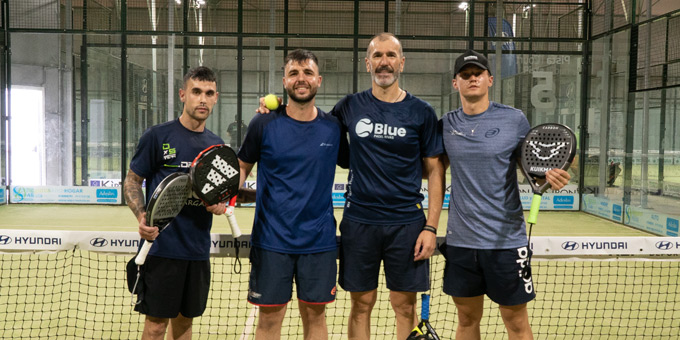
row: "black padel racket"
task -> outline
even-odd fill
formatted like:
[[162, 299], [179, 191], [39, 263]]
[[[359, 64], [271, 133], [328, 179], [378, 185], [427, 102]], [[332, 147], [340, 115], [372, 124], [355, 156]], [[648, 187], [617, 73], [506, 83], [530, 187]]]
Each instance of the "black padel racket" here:
[[576, 140], [572, 131], [566, 126], [555, 123], [549, 123], [534, 127], [528, 132], [521, 147], [521, 170], [532, 188], [533, 196], [529, 215], [526, 222], [530, 223], [528, 237], [527, 262], [522, 268], [521, 275], [525, 280], [529, 280], [531, 276], [530, 266], [531, 256], [531, 231], [537, 220], [543, 193], [550, 187], [549, 183], [538, 184], [537, 179], [545, 179], [545, 172], [557, 168], [564, 170], [568, 169], [575, 156], [576, 150]]
[[576, 154], [576, 140], [573, 132], [567, 127], [563, 125], [554, 123], [550, 123], [537, 126], [531, 129], [527, 134], [521, 148], [521, 169], [523, 173], [530, 185], [534, 194], [532, 200], [530, 212], [527, 221], [532, 224], [536, 223], [541, 201], [541, 195], [551, 186], [547, 181], [541, 185], [537, 184], [537, 179], [544, 179], [546, 172], [552, 169], [557, 168], [564, 170], [568, 169]]
[[[161, 181], [152, 194], [147, 205], [146, 214], [146, 219], [147, 225], [158, 227], [159, 233], [163, 231], [181, 211], [191, 191], [190, 176], [185, 173], [177, 172], [169, 175]], [[143, 265], [153, 242], [146, 239], [134, 262], [139, 266]]]
[[213, 145], [200, 153], [194, 160], [190, 170], [192, 186], [196, 195], [207, 205], [211, 205], [223, 202], [229, 202], [225, 214], [229, 222], [234, 239], [242, 235], [236, 220], [234, 213], [234, 207], [239, 188], [240, 174], [240, 169], [238, 159], [235, 152], [228, 145]]
[[421, 297], [422, 298], [421, 305], [421, 320], [417, 327], [413, 329], [409, 336], [406, 340], [440, 340], [440, 338], [434, 329], [429, 322], [429, 318], [430, 294], [422, 294]]

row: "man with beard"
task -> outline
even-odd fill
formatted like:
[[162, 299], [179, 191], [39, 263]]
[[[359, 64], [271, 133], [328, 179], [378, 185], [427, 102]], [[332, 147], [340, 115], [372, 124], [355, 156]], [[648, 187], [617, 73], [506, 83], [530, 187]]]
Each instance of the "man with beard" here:
[[[140, 282], [144, 296], [134, 309], [146, 315], [142, 339], [164, 339], [167, 331], [167, 339], [191, 339], [193, 318], [202, 315], [207, 305], [210, 281], [210, 233], [212, 222], [212, 214], [222, 215], [226, 208], [224, 203], [208, 206], [204, 206], [197, 197], [189, 197], [182, 210], [160, 237], [158, 227], [147, 226], [145, 204], [160, 182], [167, 176], [176, 172], [189, 172], [188, 166], [198, 153], [211, 145], [224, 143], [222, 139], [206, 128], [206, 121], [211, 114], [219, 96], [216, 75], [211, 69], [202, 66], [190, 70], [184, 77], [183, 87], [179, 91], [180, 100], [185, 104], [180, 118], [151, 127], [141, 136], [124, 183], [125, 200], [139, 222], [138, 231], [142, 238], [150, 241], [155, 240], [144, 265], [144, 274]], [[141, 187], [146, 179], [146, 197]]]
[[[349, 136], [350, 168], [344, 213], [340, 227], [341, 237], [339, 285], [351, 293], [352, 306], [348, 324], [348, 339], [369, 339], [371, 314], [376, 301], [380, 263], [383, 262], [387, 287], [390, 291], [390, 301], [396, 317], [397, 339], [406, 339], [417, 322], [416, 304], [417, 292], [429, 290], [429, 258], [434, 252], [444, 189], [438, 157], [443, 151], [441, 135], [437, 131], [437, 115], [430, 105], [399, 87], [399, 76], [404, 67], [405, 59], [400, 41], [391, 33], [380, 33], [369, 42], [365, 59], [367, 71], [371, 73], [372, 85], [371, 89], [344, 97], [331, 111], [337, 116]], [[420, 192], [424, 173], [428, 179], [429, 205], [426, 220], [421, 203], [424, 198]]]
[[260, 307], [255, 339], [279, 339], [287, 305], [291, 298], [292, 284], [295, 279], [300, 314], [303, 323], [304, 339], [328, 339], [325, 317], [325, 305], [335, 300], [337, 267], [336, 263], [337, 253], [336, 228], [331, 195], [336, 163], [343, 154], [341, 143], [341, 126], [336, 118], [315, 107], [315, 95], [323, 79], [319, 74], [317, 57], [307, 50], [296, 50], [289, 53], [284, 60], [284, 72], [283, 83], [290, 100], [288, 105], [281, 106], [270, 115], [256, 115], [249, 125], [245, 140], [238, 154], [241, 171], [241, 185], [257, 161], [258, 165], [256, 197], [256, 208], [252, 231], [251, 268], [248, 297], [249, 302]]
[[[370, 339], [371, 312], [376, 302], [380, 266], [383, 261], [387, 287], [390, 291], [390, 301], [396, 317], [397, 339], [406, 339], [417, 323], [416, 303], [417, 292], [429, 290], [429, 258], [434, 252], [444, 190], [443, 169], [439, 162], [439, 155], [443, 153], [442, 138], [437, 129], [437, 115], [430, 105], [399, 87], [399, 77], [405, 63], [401, 42], [392, 33], [380, 33], [372, 38], [367, 48], [366, 63], [367, 72], [371, 73], [372, 89], [347, 96], [337, 103], [331, 113], [340, 120], [343, 130], [349, 137], [349, 174], [343, 218], [340, 227], [341, 235], [339, 285], [351, 293], [352, 306], [348, 322], [348, 339]], [[424, 198], [420, 192], [424, 173], [428, 181], [428, 212], [426, 220], [421, 203]], [[268, 113], [262, 97], [257, 112]]]

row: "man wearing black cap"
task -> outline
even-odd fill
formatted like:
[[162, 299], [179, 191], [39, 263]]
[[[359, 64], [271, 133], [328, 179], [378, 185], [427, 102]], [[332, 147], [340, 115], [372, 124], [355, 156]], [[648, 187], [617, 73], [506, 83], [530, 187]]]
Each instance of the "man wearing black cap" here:
[[[527, 239], [516, 174], [517, 160], [520, 154], [519, 147], [530, 127], [529, 122], [521, 110], [490, 101], [488, 95], [493, 80], [487, 59], [475, 51], [469, 50], [456, 59], [454, 71], [453, 88], [459, 91], [462, 107], [446, 114], [440, 120], [445, 150], [442, 160], [445, 168], [451, 166], [451, 197], [445, 249], [441, 249], [447, 260], [444, 276], [444, 292], [452, 296], [458, 311], [458, 324], [456, 339], [480, 339], [480, 322], [482, 317], [485, 293], [498, 305], [510, 339], [533, 339], [526, 304], [535, 297], [531, 276], [524, 277], [520, 275], [524, 267], [529, 266]], [[546, 179], [554, 189], [561, 189], [570, 179], [568, 172], [554, 168], [546, 173]]]

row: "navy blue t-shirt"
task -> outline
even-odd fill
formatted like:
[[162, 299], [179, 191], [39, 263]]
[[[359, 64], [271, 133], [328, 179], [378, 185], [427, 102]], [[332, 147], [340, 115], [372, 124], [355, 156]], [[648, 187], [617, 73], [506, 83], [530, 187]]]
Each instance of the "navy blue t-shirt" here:
[[278, 110], [266, 115], [255, 115], [248, 127], [248, 131], [238, 154], [239, 159], [246, 163], [257, 164], [256, 208], [252, 236], [252, 244], [267, 250], [292, 254], [308, 254], [333, 250], [337, 248], [335, 222], [332, 203], [332, 188], [340, 144], [340, 126], [338, 120], [317, 108], [318, 114], [313, 121], [298, 121], [286, 115], [286, 106], [281, 106]]
[[[202, 132], [196, 132], [186, 129], [177, 119], [172, 121], [160, 124], [149, 128], [141, 137], [135, 153], [130, 163], [130, 169], [136, 174], [146, 179], [146, 201], [148, 202], [151, 195], [160, 182], [168, 175], [175, 172], [188, 172], [193, 159], [203, 150], [212, 145], [224, 143], [222, 139], [206, 129]], [[212, 223], [212, 214], [207, 211], [201, 200], [193, 195], [186, 202], [180, 213], [154, 242], [149, 254], [162, 257], [187, 260], [209, 260], [210, 242], [210, 231]]]
[[422, 158], [436, 156], [443, 153], [442, 139], [437, 127], [438, 118], [433, 108], [426, 102], [408, 93], [403, 101], [394, 103], [381, 102], [369, 90], [349, 95], [336, 104], [332, 111], [346, 128], [349, 135], [349, 154], [350, 164], [345, 208], [343, 217], [362, 223], [379, 224], [400, 224], [416, 221], [423, 218], [421, 203], [424, 197], [421, 193], [422, 177]]

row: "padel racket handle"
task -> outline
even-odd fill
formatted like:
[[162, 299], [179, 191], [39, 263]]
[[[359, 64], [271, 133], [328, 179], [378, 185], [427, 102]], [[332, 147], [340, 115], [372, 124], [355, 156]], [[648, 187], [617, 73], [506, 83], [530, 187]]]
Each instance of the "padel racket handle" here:
[[425, 320], [429, 320], [429, 316], [430, 296], [429, 294], [422, 294], [421, 296], [422, 300], [421, 307], [421, 319]]
[[236, 199], [235, 195], [230, 201], [228, 206], [226, 208], [225, 214], [227, 218], [231, 228], [233, 238], [239, 238], [242, 234], [235, 217], [234, 211], [234, 207]]
[[153, 244], [153, 241], [151, 241], [145, 240], [145, 241], [136, 258], [135, 259], [135, 263], [139, 266], [143, 265], [148, 254]]
[[[230, 225], [232, 231], [232, 235], [235, 239], [236, 238], [240, 237], [242, 234], [239, 227], [233, 211], [233, 207], [229, 207], [228, 206], [226, 215]], [[231, 210], [231, 212], [228, 211]]]
[[532, 199], [530, 211], [527, 221], [528, 222], [532, 224], [536, 224], [538, 212], [539, 212], [541, 200], [542, 200], [542, 196], [538, 194], [534, 194]]

